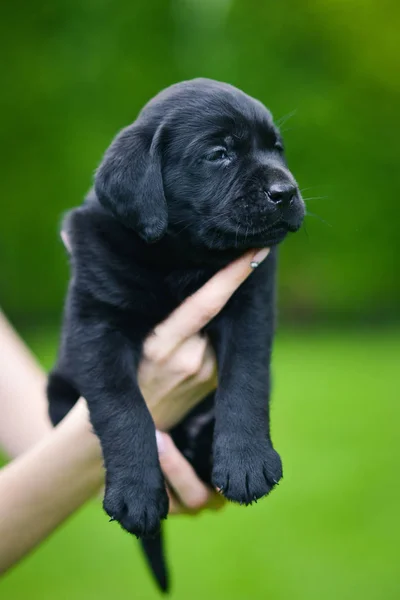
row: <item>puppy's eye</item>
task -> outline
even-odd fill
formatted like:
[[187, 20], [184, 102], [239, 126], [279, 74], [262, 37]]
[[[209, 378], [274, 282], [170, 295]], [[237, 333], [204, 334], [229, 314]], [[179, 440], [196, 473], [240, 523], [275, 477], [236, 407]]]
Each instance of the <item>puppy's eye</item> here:
[[205, 156], [206, 160], [211, 161], [221, 161], [226, 160], [230, 158], [228, 154], [228, 152], [226, 148], [221, 146], [221, 147], [214, 148], [214, 149]]
[[274, 149], [278, 151], [279, 152], [283, 152], [284, 150], [283, 144], [279, 141], [276, 141], [274, 145]]

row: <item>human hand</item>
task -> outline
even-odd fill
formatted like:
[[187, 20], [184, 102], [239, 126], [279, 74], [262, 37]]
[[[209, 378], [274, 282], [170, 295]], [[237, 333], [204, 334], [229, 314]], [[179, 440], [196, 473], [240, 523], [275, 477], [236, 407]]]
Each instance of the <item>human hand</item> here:
[[217, 380], [215, 356], [207, 338], [199, 333], [222, 309], [229, 299], [257, 265], [269, 254], [269, 248], [258, 251], [250, 251], [221, 270], [193, 295], [189, 297], [160, 324], [159, 323], [145, 341], [143, 348], [143, 355], [139, 368], [138, 379], [141, 390], [158, 429], [167, 431], [176, 424], [201, 400], [216, 387]]

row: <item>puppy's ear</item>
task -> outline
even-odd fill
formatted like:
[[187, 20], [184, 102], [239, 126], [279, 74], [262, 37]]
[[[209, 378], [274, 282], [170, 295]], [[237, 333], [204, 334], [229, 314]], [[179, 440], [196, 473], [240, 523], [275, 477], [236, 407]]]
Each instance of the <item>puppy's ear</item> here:
[[95, 176], [95, 190], [99, 201], [126, 225], [130, 227], [148, 243], [154, 242], [161, 238], [166, 232], [168, 221], [167, 205], [164, 193], [161, 168], [161, 126], [154, 135], [143, 127], [134, 123], [120, 132], [106, 152]]

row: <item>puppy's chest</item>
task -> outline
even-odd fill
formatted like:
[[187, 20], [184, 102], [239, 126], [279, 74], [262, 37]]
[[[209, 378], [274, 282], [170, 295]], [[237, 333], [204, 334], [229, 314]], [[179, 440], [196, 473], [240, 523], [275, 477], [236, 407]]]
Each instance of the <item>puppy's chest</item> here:
[[188, 297], [197, 291], [216, 271], [209, 269], [183, 269], [160, 272], [149, 270], [144, 271], [136, 265], [125, 271], [125, 276], [118, 279], [118, 285], [116, 285], [115, 274], [108, 273], [112, 286], [114, 295], [118, 289], [119, 303], [122, 313], [126, 311], [141, 315], [154, 325], [164, 319]]
[[211, 268], [195, 268], [197, 269], [173, 270], [164, 277], [164, 284], [174, 302], [178, 305], [189, 296], [193, 294], [201, 287], [215, 274], [216, 270], [212, 270]]

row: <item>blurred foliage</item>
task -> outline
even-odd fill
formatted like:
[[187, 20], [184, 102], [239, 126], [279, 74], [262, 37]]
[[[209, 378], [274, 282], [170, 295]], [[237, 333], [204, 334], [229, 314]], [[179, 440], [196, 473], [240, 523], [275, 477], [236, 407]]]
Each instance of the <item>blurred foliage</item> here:
[[400, 301], [399, 255], [397, 226], [400, 215], [398, 185], [400, 77], [398, 72], [400, 7], [397, 0], [235, 0], [157, 0], [142, 2], [95, 0], [20, 0], [3, 6], [0, 33], [2, 55], [1, 140], [0, 299], [5, 310], [15, 318], [43, 319], [60, 312], [68, 274], [65, 256], [56, 233], [62, 212], [79, 203], [91, 183], [92, 173], [116, 131], [133, 120], [143, 104], [160, 89], [176, 81], [201, 75], [229, 81], [262, 100], [278, 119], [294, 113], [283, 125], [290, 165], [297, 176], [310, 212], [305, 228], [282, 247], [281, 302], [283, 313], [297, 318], [324, 317], [333, 319], [393, 316]]

